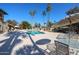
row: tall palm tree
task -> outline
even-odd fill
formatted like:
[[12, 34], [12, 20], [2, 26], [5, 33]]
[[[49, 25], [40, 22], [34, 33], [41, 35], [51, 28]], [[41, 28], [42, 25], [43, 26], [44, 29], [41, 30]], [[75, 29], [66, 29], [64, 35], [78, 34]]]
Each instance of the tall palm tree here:
[[35, 23], [34, 26], [36, 28], [41, 29], [41, 24], [39, 23]]
[[46, 24], [46, 25], [48, 29], [49, 31], [52, 26], [53, 24], [49, 19]]
[[[43, 12], [42, 10], [42, 15], [44, 19], [42, 20], [45, 20], [46, 12], [45, 9]], [[45, 26], [45, 21], [44, 22], [44, 28]]]
[[35, 21], [33, 19], [36, 13], [36, 10], [30, 10], [29, 13], [30, 16], [32, 16], [32, 20], [30, 21]]
[[46, 11], [44, 11], [46, 10], [42, 11], [42, 15], [45, 16], [46, 16]]
[[18, 24], [16, 20], [12, 20], [13, 24], [13, 26], [16, 26]]
[[52, 9], [52, 7], [50, 3], [48, 3], [47, 6], [46, 11], [48, 15], [48, 20], [50, 20], [50, 13]]
[[46, 11], [48, 14], [48, 21], [50, 18], [50, 12], [52, 9], [51, 4], [49, 2], [47, 5]]
[[46, 15], [46, 11], [44, 11], [46, 10], [42, 11], [42, 16], [45, 17]]
[[30, 10], [29, 13], [32, 17], [34, 17], [36, 13], [36, 10]]
[[44, 32], [46, 27], [46, 22], [44, 22]]

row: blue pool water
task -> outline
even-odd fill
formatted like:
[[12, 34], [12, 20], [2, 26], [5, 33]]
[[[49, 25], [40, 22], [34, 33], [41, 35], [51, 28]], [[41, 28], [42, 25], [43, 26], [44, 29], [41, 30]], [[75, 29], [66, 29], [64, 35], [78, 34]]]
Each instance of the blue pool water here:
[[29, 31], [25, 33], [33, 35], [40, 34], [44, 34], [44, 32], [36, 31]]

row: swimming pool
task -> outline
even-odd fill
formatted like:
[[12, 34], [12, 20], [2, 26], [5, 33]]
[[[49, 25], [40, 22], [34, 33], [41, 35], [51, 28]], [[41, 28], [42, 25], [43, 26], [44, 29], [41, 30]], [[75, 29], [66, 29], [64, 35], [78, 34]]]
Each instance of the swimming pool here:
[[25, 33], [33, 35], [40, 34], [44, 34], [44, 32], [36, 31], [29, 31]]

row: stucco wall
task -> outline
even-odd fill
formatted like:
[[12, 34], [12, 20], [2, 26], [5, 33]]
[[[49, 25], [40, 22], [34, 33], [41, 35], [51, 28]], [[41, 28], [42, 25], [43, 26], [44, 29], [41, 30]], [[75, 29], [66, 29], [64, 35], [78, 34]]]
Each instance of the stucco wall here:
[[1, 23], [0, 21], [0, 30], [1, 32], [5, 32], [8, 31], [8, 24], [6, 23]]

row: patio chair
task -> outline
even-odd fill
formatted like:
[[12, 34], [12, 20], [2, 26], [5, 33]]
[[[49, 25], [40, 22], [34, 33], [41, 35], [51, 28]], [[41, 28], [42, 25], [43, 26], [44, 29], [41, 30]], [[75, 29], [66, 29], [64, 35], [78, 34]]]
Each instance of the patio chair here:
[[48, 55], [55, 55], [56, 54], [55, 51], [56, 47], [54, 43], [49, 44], [47, 45], [47, 49], [45, 49], [45, 54]]
[[69, 55], [69, 46], [66, 44], [62, 43], [58, 41], [55, 41], [55, 44], [49, 44], [47, 45], [47, 49], [46, 50], [48, 55]]
[[62, 43], [58, 41], [55, 41], [56, 51], [56, 55], [69, 55], [69, 45]]

